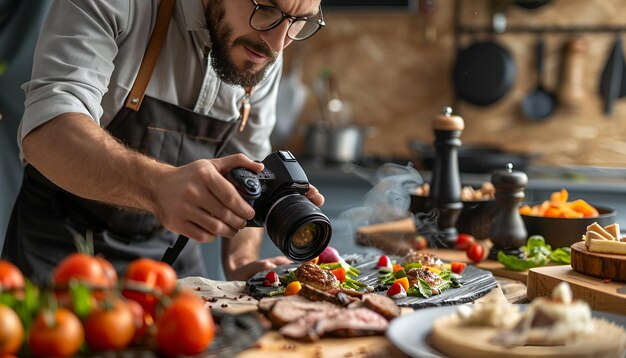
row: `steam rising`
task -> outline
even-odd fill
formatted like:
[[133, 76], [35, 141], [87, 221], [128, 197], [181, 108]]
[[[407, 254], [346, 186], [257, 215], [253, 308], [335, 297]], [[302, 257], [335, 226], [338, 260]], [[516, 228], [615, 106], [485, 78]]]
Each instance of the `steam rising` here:
[[445, 235], [439, 230], [437, 223], [440, 211], [434, 209], [428, 212], [412, 215], [410, 211], [411, 193], [414, 193], [416, 188], [425, 182], [419, 173], [410, 163], [404, 166], [387, 162], [375, 170], [366, 169], [349, 163], [346, 168], [351, 172], [373, 185], [372, 189], [365, 195], [361, 202], [339, 214], [339, 218], [348, 223], [345, 236], [351, 237], [357, 232], [357, 228], [370, 225], [390, 222], [413, 216], [417, 232], [385, 232], [384, 236], [376, 238], [371, 235], [358, 235], [356, 239], [358, 244], [381, 248], [389, 254], [404, 256], [407, 253], [416, 237], [421, 235], [431, 242], [440, 242]]

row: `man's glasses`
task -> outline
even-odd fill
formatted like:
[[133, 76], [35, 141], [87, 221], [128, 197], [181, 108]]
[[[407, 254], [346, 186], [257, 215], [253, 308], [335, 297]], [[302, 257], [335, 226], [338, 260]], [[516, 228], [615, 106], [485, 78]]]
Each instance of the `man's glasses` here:
[[296, 17], [284, 13], [279, 9], [273, 6], [259, 4], [256, 0], [251, 0], [254, 6], [254, 9], [250, 17], [249, 23], [252, 28], [258, 31], [268, 31], [280, 25], [285, 19], [289, 20], [290, 24], [286, 35], [292, 40], [299, 41], [307, 39], [311, 37], [325, 25], [321, 8], [319, 8], [319, 19], [314, 20], [306, 17]]

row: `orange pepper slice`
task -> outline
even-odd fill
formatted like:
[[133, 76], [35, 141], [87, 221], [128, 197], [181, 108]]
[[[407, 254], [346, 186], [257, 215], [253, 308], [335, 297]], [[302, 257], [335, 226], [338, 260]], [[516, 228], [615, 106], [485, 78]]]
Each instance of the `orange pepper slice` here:
[[285, 289], [284, 296], [296, 295], [300, 292], [301, 288], [301, 285], [299, 281], [294, 281], [290, 283], [289, 283]]
[[406, 292], [409, 288], [409, 282], [407, 277], [403, 277], [398, 279], [397, 279], [392, 283], [400, 283], [400, 285], [402, 285]]

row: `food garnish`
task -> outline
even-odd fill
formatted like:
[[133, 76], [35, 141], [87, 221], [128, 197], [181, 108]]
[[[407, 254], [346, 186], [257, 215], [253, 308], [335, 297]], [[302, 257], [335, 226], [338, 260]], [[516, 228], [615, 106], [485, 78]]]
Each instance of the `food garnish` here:
[[385, 255], [384, 255], [379, 258], [376, 268], [381, 272], [392, 272], [393, 270], [393, 266], [391, 261], [389, 257]]
[[269, 287], [277, 287], [280, 285], [280, 281], [277, 273], [272, 271], [271, 271], [266, 274], [265, 279], [263, 283], [264, 286]]
[[399, 282], [395, 282], [395, 283], [391, 285], [387, 292], [387, 296], [393, 298], [403, 298], [407, 297], [407, 293], [403, 285]]
[[546, 244], [543, 236], [537, 235], [532, 235], [527, 240], [526, 245], [522, 246], [522, 258], [507, 254], [502, 251], [498, 252], [498, 261], [504, 265], [508, 269], [516, 271], [524, 271], [532, 268], [546, 265], [551, 261], [558, 264], [571, 264], [571, 249], [567, 247], [552, 250], [550, 245]]

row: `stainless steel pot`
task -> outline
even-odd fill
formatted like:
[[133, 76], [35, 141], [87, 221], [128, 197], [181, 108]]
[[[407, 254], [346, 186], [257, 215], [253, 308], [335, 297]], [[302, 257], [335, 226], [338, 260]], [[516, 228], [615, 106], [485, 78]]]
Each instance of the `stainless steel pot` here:
[[331, 163], [343, 163], [361, 160], [362, 154], [364, 138], [372, 133], [372, 129], [362, 127], [355, 125], [329, 125], [324, 122], [319, 122], [307, 127], [305, 138], [306, 142], [305, 152], [305, 156], [311, 159], [323, 161]]

